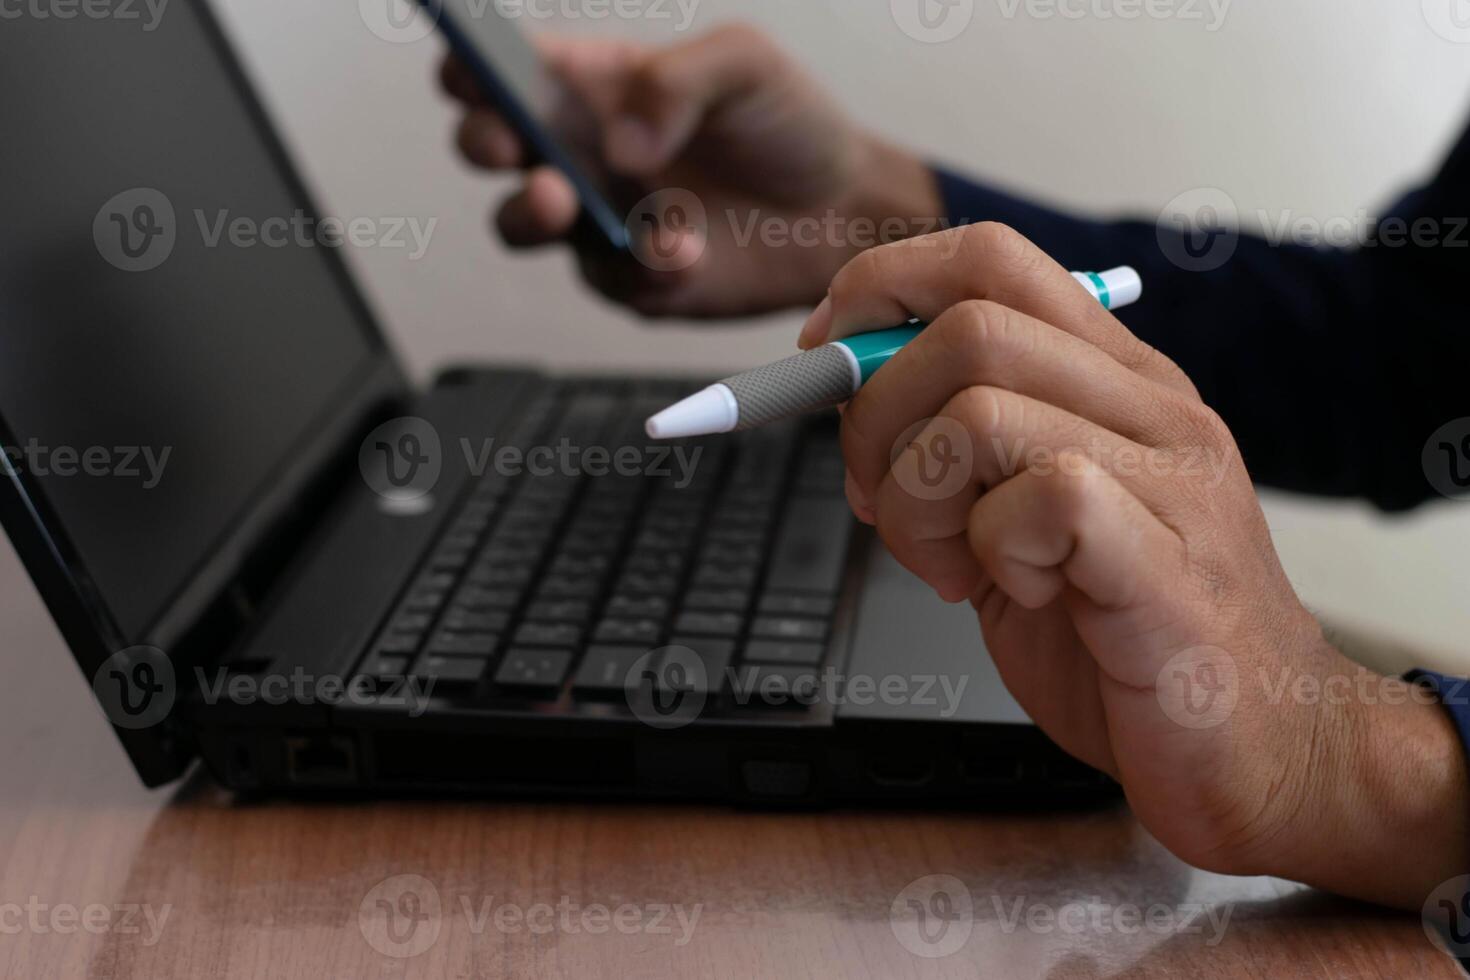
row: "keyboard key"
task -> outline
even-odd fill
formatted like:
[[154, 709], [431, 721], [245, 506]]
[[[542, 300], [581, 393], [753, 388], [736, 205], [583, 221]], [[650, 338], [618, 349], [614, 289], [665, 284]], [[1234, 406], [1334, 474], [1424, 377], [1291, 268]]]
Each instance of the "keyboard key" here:
[[448, 591], [443, 589], [414, 588], [404, 600], [403, 608], [407, 610], [429, 612], [431, 613], [439, 609], [448, 597]]
[[500, 633], [509, 627], [510, 613], [503, 610], [476, 612], [452, 607], [445, 615], [440, 624], [442, 628], [457, 632], [487, 632]]
[[535, 575], [535, 566], [529, 563], [510, 563], [501, 565], [478, 565], [470, 570], [468, 581], [472, 584], [491, 588], [500, 587], [522, 588], [530, 584]]
[[522, 625], [517, 631], [513, 642], [518, 646], [531, 647], [558, 647], [573, 648], [580, 645], [583, 634], [583, 628], [574, 624], [532, 623], [528, 622]]
[[571, 555], [561, 554], [554, 560], [549, 570], [549, 574], [591, 578], [603, 576], [608, 572], [612, 562], [608, 555]]
[[553, 696], [559, 691], [562, 680], [573, 659], [573, 653], [569, 650], [532, 650], [512, 649], [507, 654], [496, 673], [494, 680], [497, 685], [547, 696]]
[[426, 653], [431, 656], [444, 657], [474, 657], [483, 658], [491, 656], [499, 646], [500, 634], [483, 632], [459, 633], [441, 629], [430, 641]]
[[590, 600], [597, 597], [602, 587], [600, 579], [558, 575], [549, 575], [542, 582], [537, 599], [577, 599]]
[[[735, 642], [724, 639], [676, 636], [670, 643], [670, 647], [687, 649], [695, 654], [703, 670], [683, 670], [683, 681], [679, 680], [677, 671], [669, 671], [666, 679], [674, 690], [717, 696], [723, 691], [729, 678], [729, 667], [734, 657]], [[669, 659], [670, 655], [666, 654], [663, 667], [670, 667]]]
[[594, 633], [594, 642], [601, 644], [640, 644], [646, 647], [656, 645], [663, 636], [663, 624], [657, 620], [633, 620], [603, 619]]
[[627, 572], [620, 578], [617, 588], [618, 592], [639, 595], [654, 595], [670, 597], [679, 590], [679, 582], [676, 576], [665, 574], [650, 574], [634, 572]]
[[739, 634], [744, 624], [744, 617], [737, 613], [701, 612], [691, 611], [682, 613], [675, 621], [673, 628], [676, 633], [692, 635], [733, 637]]
[[757, 637], [801, 641], [821, 641], [826, 639], [829, 624], [824, 620], [789, 617], [759, 616], [752, 623], [751, 635]]
[[586, 600], [539, 600], [528, 606], [525, 619], [537, 621], [576, 624], [585, 626], [591, 619], [593, 612], [592, 603]]
[[396, 656], [408, 656], [417, 652], [422, 643], [422, 636], [418, 634], [405, 634], [389, 633], [381, 637], [375, 647], [375, 653]]
[[379, 652], [369, 656], [362, 666], [358, 673], [362, 675], [377, 678], [404, 676], [412, 660], [409, 656], [400, 656], [387, 654]]
[[792, 615], [816, 617], [829, 617], [834, 613], [836, 602], [832, 597], [781, 593], [768, 593], [760, 600], [759, 609], [761, 613], [773, 615]]
[[696, 568], [693, 577], [693, 586], [700, 588], [734, 588], [749, 589], [754, 583], [758, 574], [758, 568], [754, 565], [726, 565], [707, 562]]
[[654, 552], [645, 550], [636, 552], [629, 556], [623, 567], [625, 571], [648, 574], [668, 573], [676, 575], [682, 571], [687, 560], [683, 553], [674, 551]]
[[442, 548], [433, 553], [428, 566], [434, 571], [455, 573], [464, 569], [470, 562], [472, 555], [472, 548]]
[[819, 643], [802, 643], [765, 640], [753, 640], [747, 644], [742, 658], [748, 662], [781, 665], [804, 666], [819, 666], [824, 658], [825, 648]]
[[429, 628], [432, 623], [432, 615], [426, 612], [404, 611], [394, 617], [388, 627], [389, 631], [402, 634], [421, 634]]
[[838, 591], [845, 565], [848, 543], [854, 521], [847, 506], [839, 501], [823, 499], [795, 498], [787, 504], [780, 531], [775, 541], [766, 587], [773, 591], [811, 592], [831, 595]]
[[810, 708], [819, 696], [819, 682], [816, 672], [808, 668], [750, 665], [737, 669], [734, 680], [734, 703], [741, 708], [803, 710]]
[[611, 700], [623, 698], [629, 683], [629, 675], [636, 663], [648, 653], [647, 647], [638, 646], [593, 646], [588, 649], [572, 683], [573, 694], [578, 697], [589, 699]]
[[683, 604], [686, 609], [709, 610], [731, 612], [743, 612], [749, 605], [750, 595], [747, 591], [735, 589], [725, 590], [692, 590], [685, 596]]
[[413, 676], [432, 680], [437, 684], [456, 685], [467, 685], [477, 683], [488, 665], [488, 660], [476, 658], [433, 656], [428, 653], [418, 659], [413, 669]]
[[495, 589], [474, 585], [468, 585], [461, 588], [455, 595], [453, 602], [455, 608], [471, 611], [498, 610], [512, 609], [519, 604], [522, 594], [521, 590], [511, 589]]
[[661, 596], [640, 596], [616, 595], [609, 602], [605, 613], [611, 618], [636, 619], [666, 619], [671, 612], [670, 600]]

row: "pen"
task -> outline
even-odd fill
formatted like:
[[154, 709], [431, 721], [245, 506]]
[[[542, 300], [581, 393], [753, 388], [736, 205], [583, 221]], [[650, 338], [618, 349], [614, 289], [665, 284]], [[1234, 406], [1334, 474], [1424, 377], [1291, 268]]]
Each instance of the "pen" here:
[[[872, 375], [925, 328], [916, 319], [905, 326], [847, 337], [766, 366], [733, 376], [710, 386], [647, 419], [646, 432], [652, 439], [671, 439], [742, 431], [843, 403], [853, 397]], [[1142, 294], [1142, 281], [1135, 269], [1126, 266], [1100, 273], [1074, 272], [1073, 277], [1108, 310], [1116, 310], [1138, 301]]]

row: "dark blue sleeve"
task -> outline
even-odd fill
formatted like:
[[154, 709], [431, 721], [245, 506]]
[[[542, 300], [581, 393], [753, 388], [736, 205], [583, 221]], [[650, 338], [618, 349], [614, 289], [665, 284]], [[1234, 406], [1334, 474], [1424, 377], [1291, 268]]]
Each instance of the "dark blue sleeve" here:
[[1470, 758], [1470, 680], [1422, 670], [1414, 670], [1404, 676], [1407, 681], [1426, 685], [1432, 690], [1453, 721], [1466, 754]]
[[[1470, 269], [1470, 140], [1466, 134], [1432, 183], [1404, 200], [1377, 224], [1381, 243], [1352, 249], [1313, 248], [1240, 235], [1227, 259], [1228, 239], [1205, 271], [1183, 268], [1210, 246], [1211, 240], [1143, 221], [1102, 221], [1073, 216], [937, 170], [948, 217], [952, 222], [999, 221], [1017, 229], [1070, 269], [1091, 270], [1127, 264], [1138, 268], [1145, 282], [1145, 299], [1119, 316], [1135, 333], [1179, 363], [1234, 432], [1252, 477], [1264, 485], [1321, 495], [1366, 498], [1387, 511], [1411, 508], [1433, 495], [1420, 462], [1426, 439], [1444, 423], [1470, 414], [1470, 387], [1464, 380], [1470, 352], [1464, 296]], [[1434, 222], [1435, 242], [1399, 232], [1426, 218]]]

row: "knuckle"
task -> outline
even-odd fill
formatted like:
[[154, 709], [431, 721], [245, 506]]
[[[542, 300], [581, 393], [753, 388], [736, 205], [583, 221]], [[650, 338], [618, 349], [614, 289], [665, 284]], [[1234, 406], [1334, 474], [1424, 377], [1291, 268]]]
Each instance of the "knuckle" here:
[[1028, 267], [1036, 262], [1036, 250], [1030, 241], [1010, 226], [997, 222], [984, 222], [968, 227], [964, 245], [976, 260], [1007, 269]]
[[980, 438], [1004, 431], [1009, 424], [1020, 420], [1009, 417], [1019, 410], [1019, 404], [1003, 390], [987, 385], [974, 385], [954, 396], [941, 412], [941, 415], [959, 420], [970, 430], [973, 436]]
[[953, 314], [938, 325], [937, 339], [945, 356], [964, 364], [977, 381], [986, 380], [995, 367], [1008, 361], [1023, 352], [1023, 339], [1015, 315], [1009, 308], [989, 300], [968, 300], [956, 307]]

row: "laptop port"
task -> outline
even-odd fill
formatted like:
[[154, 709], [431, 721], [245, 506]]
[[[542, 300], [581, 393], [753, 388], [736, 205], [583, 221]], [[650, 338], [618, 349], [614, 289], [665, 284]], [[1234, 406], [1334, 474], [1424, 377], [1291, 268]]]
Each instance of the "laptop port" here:
[[933, 759], [911, 754], [888, 753], [874, 756], [869, 761], [868, 771], [870, 779], [877, 785], [882, 787], [903, 788], [920, 787], [932, 782], [936, 774], [936, 767]]
[[356, 757], [355, 746], [351, 739], [345, 736], [312, 735], [308, 736], [294, 736], [286, 738], [286, 775], [291, 784], [305, 786], [338, 786], [352, 784], [356, 778]]

